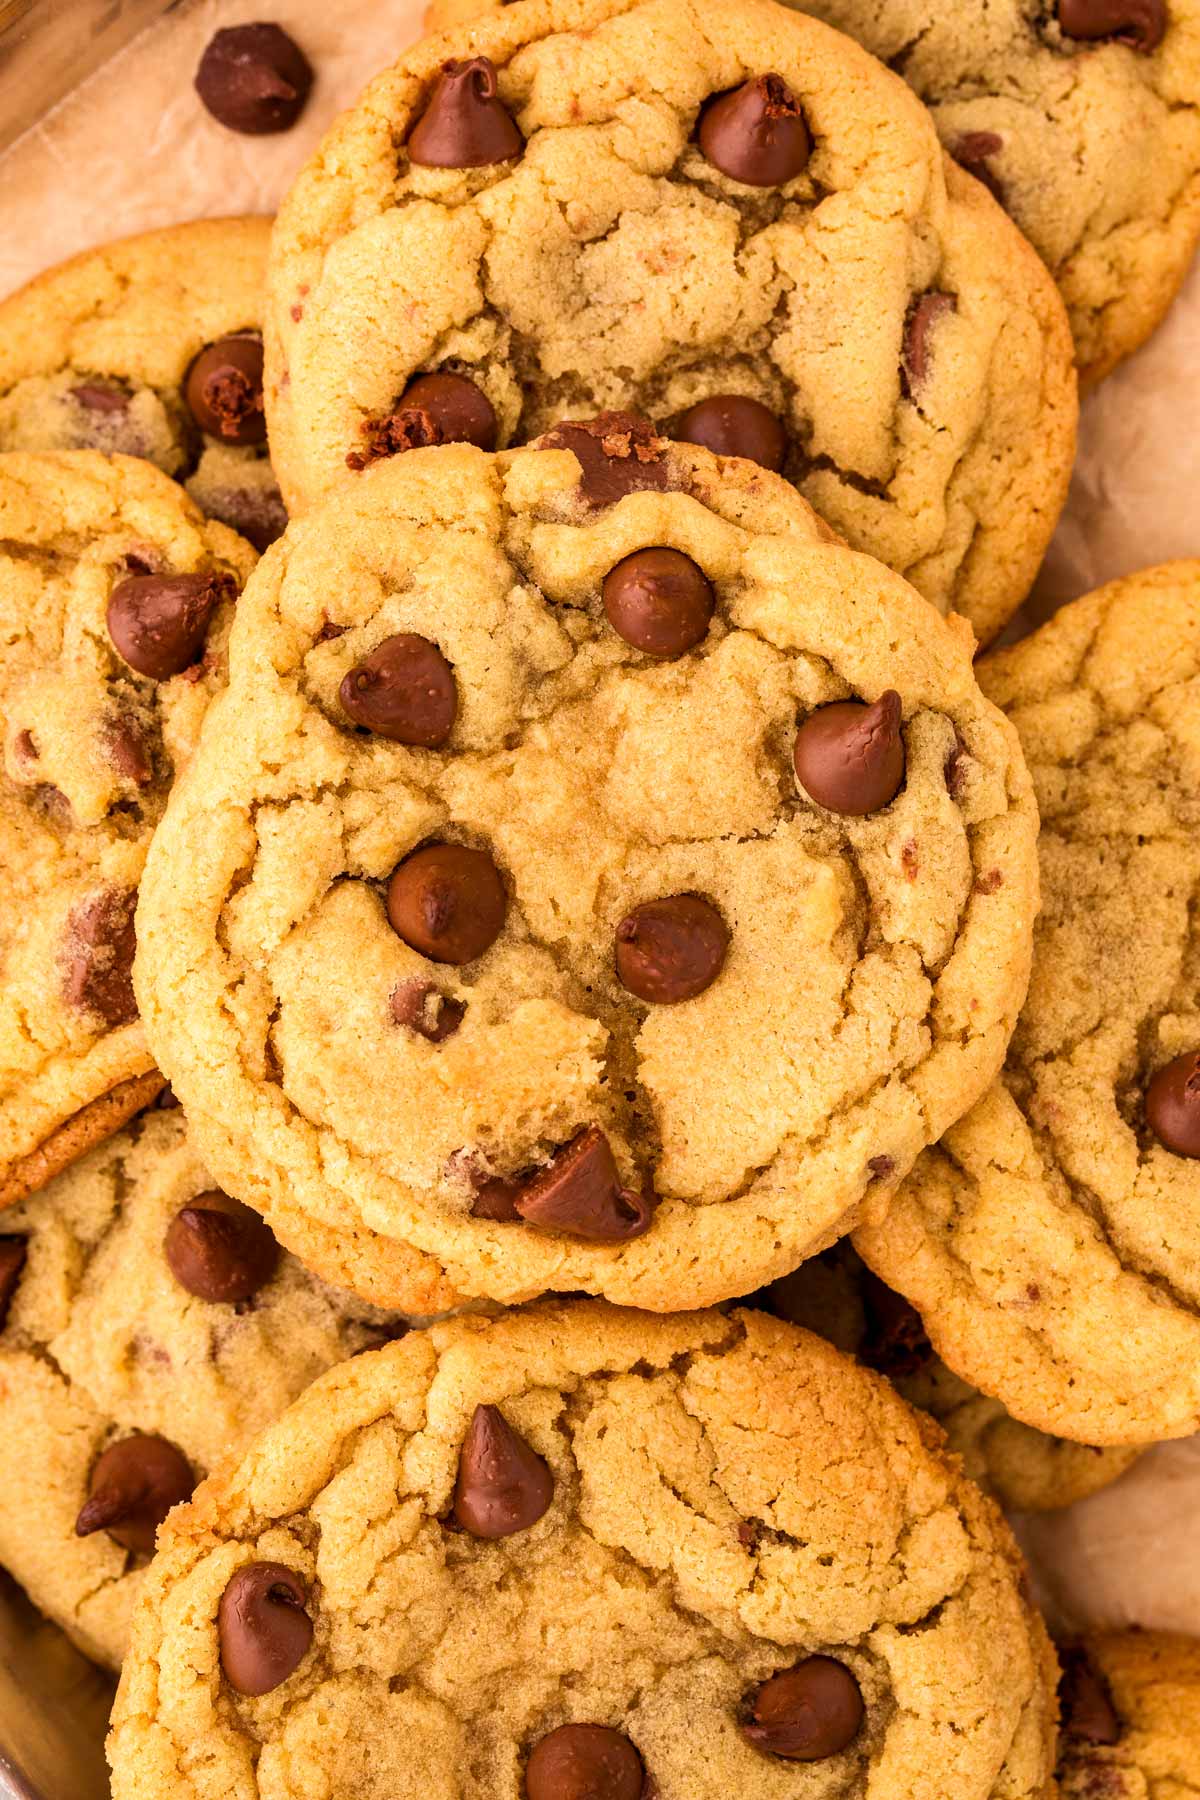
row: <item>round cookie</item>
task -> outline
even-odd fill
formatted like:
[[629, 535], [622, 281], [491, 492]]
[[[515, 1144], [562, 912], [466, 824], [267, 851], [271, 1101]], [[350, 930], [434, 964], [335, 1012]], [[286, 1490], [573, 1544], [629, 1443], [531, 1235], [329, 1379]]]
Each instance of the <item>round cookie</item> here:
[[941, 610], [958, 609], [985, 642], [1013, 612], [1030, 586], [1064, 499], [1073, 453], [1076, 401], [1069, 326], [1049, 275], [987, 194], [944, 157], [924, 109], [898, 79], [821, 23], [762, 0], [714, 9], [697, 0], [524, 0], [469, 27], [413, 46], [336, 125], [285, 200], [273, 241], [267, 340], [267, 402], [277, 466], [288, 505], [299, 511], [378, 457], [453, 438], [492, 448], [530, 440], [561, 419], [619, 408], [646, 414], [662, 432], [780, 466], [843, 537], [901, 572]]
[[1200, 1794], [1200, 1640], [1176, 1634], [1134, 1631], [1098, 1633], [1063, 1651], [1062, 1727], [1059, 1775], [1062, 1800], [1192, 1800]]
[[936, 1350], [959, 1375], [1001, 1400], [1013, 1415], [1042, 1430], [1093, 1443], [1146, 1443], [1200, 1428], [1200, 1160], [1194, 1063], [1200, 1044], [1200, 953], [1195, 899], [1200, 887], [1200, 563], [1177, 563], [1129, 577], [1067, 607], [1034, 636], [981, 662], [979, 681], [1017, 726], [1038, 792], [1043, 908], [1036, 928], [1033, 977], [1001, 1080], [919, 1165], [896, 1196], [885, 1225], [872, 1222], [855, 1241], [871, 1267], [917, 1306]]
[[3, 734], [0, 826], [0, 1208], [38, 1188], [86, 1148], [116, 1129], [161, 1088], [137, 1016], [131, 983], [136, 889], [149, 840], [164, 807], [173, 773], [195, 741], [203, 711], [224, 677], [224, 645], [236, 595], [256, 559], [251, 548], [220, 523], [207, 521], [179, 487], [147, 462], [91, 452], [12, 453], [0, 457], [0, 728]]
[[115, 1668], [124, 1656], [133, 1605], [141, 1588], [158, 1508], [187, 1496], [201, 1476], [241, 1449], [327, 1367], [386, 1336], [388, 1316], [325, 1286], [279, 1249], [262, 1220], [214, 1190], [177, 1110], [147, 1113], [0, 1221], [0, 1430], [6, 1449], [0, 1465], [0, 1561], [88, 1655]]
[[966, 627], [941, 620], [898, 576], [835, 542], [790, 484], [741, 459], [721, 460], [612, 416], [497, 457], [454, 445], [389, 459], [275, 545], [238, 606], [228, 695], [213, 714], [153, 846], [139, 905], [137, 987], [154, 1054], [189, 1111], [217, 1178], [260, 1210], [308, 1264], [383, 1303], [430, 1313], [467, 1294], [509, 1302], [581, 1289], [660, 1312], [726, 1299], [785, 1272], [863, 1216], [878, 1216], [914, 1157], [982, 1092], [999, 1067], [1025, 987], [1036, 895], [1035, 808], [1014, 732], [977, 690]]
[[[687, 1315], [665, 1320], [580, 1301], [437, 1325], [331, 1372], [169, 1523], [140, 1608], [110, 1736], [114, 1800], [263, 1795], [263, 1799], [540, 1800], [566, 1793], [695, 1800], [866, 1793], [884, 1800], [1048, 1796], [1052, 1793], [1053, 1661], [1041, 1626], [1022, 1594], [1020, 1563], [999, 1515], [942, 1451], [940, 1435], [879, 1381], [817, 1339], [758, 1313]], [[603, 1762], [621, 1778], [600, 1786]]]
[[[1020, 0], [818, 0], [806, 0], [803, 9], [848, 34], [907, 80], [927, 105], [946, 151], [987, 185], [1049, 267], [1067, 305], [1082, 379], [1095, 382], [1140, 345], [1156, 329], [1184, 279], [1200, 232], [1200, 11], [1193, 0]], [[434, 0], [427, 13], [430, 29], [442, 30], [499, 10], [506, 0]]]
[[0, 304], [0, 452], [92, 449], [143, 457], [183, 483], [203, 512], [233, 527], [261, 551], [285, 528], [286, 514], [266, 449], [261, 333], [270, 219], [235, 218], [191, 222], [101, 246], [48, 271]]
[[1139, 1457], [1139, 1449], [1113, 1446], [1101, 1448], [1043, 1434], [1012, 1418], [1001, 1405], [960, 1379], [935, 1354], [917, 1312], [866, 1268], [845, 1240], [747, 1300], [820, 1335], [887, 1377], [909, 1403], [922, 1408], [938, 1421], [968, 1474], [994, 1495], [1003, 1507], [1015, 1511], [1041, 1512], [1064, 1508], [1111, 1484]]

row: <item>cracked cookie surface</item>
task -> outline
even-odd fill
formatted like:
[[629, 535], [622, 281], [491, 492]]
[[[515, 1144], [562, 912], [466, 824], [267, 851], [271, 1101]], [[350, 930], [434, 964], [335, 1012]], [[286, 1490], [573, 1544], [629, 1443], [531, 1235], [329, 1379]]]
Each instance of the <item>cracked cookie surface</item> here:
[[[181, 1110], [149, 1112], [0, 1220], [0, 1426], [6, 1449], [0, 1472], [0, 1561], [88, 1655], [113, 1668], [120, 1665], [147, 1559], [100, 1528], [78, 1537], [76, 1522], [96, 1487], [98, 1462], [113, 1448], [146, 1437], [163, 1441], [182, 1460], [182, 1490], [234, 1454], [332, 1364], [379, 1341], [394, 1324], [387, 1315], [327, 1287], [290, 1257], [257, 1243], [257, 1262], [238, 1266], [238, 1243], [212, 1226], [213, 1182], [189, 1142]], [[227, 1276], [232, 1262], [238, 1300], [214, 1298], [213, 1268]], [[181, 1259], [173, 1233], [189, 1232], [191, 1262]], [[112, 1523], [121, 1531], [120, 1507], [114, 1505]]]
[[[333, 129], [286, 199], [273, 241], [267, 340], [267, 405], [280, 480], [293, 511], [311, 503], [367, 460], [444, 431], [491, 448], [528, 441], [559, 420], [614, 408], [638, 410], [664, 429], [730, 453], [729, 419], [697, 423], [695, 408], [718, 397], [751, 400], [772, 415], [767, 448], [742, 420], [736, 441], [772, 458], [844, 537], [906, 575], [941, 611], [956, 607], [985, 642], [1013, 612], [1031, 583], [1065, 496], [1074, 443], [1074, 368], [1065, 311], [1044, 268], [989, 196], [944, 157], [924, 109], [898, 79], [821, 23], [762, 0], [717, 9], [694, 0], [524, 0], [481, 21], [414, 46]], [[760, 164], [745, 114], [713, 123], [710, 101], [734, 89], [768, 112], [767, 134], [784, 133], [791, 153]], [[433, 373], [473, 386], [471, 413], [438, 418], [416, 380]], [[446, 59], [482, 58], [469, 75], [445, 75]]]
[[[561, 1790], [533, 1778], [532, 1754], [563, 1726], [597, 1726], [633, 1751], [633, 1780], [611, 1792], [676, 1800], [750, 1799], [1019, 1800], [1051, 1793], [1054, 1665], [1042, 1627], [1021, 1594], [1019, 1562], [998, 1513], [943, 1452], [940, 1434], [879, 1381], [814, 1337], [755, 1312], [656, 1319], [583, 1301], [436, 1325], [331, 1372], [255, 1443], [236, 1470], [206, 1485], [168, 1524], [138, 1615], [109, 1739], [116, 1800], [376, 1800], [505, 1800]], [[753, 1740], [764, 1683], [810, 1662], [859, 1705], [813, 1760], [790, 1760]], [[480, 1537], [480, 1472], [471, 1455], [481, 1408], [517, 1460], [504, 1537]], [[257, 1618], [280, 1661], [264, 1673], [226, 1596], [273, 1564], [306, 1614]], [[817, 1724], [841, 1723], [817, 1705]]]
[[[174, 771], [190, 750], [209, 699], [224, 678], [224, 646], [236, 594], [256, 559], [250, 547], [217, 521], [207, 521], [177, 485], [145, 461], [83, 451], [0, 456], [0, 705], [4, 766], [0, 782], [0, 967], [0, 1207], [33, 1190], [153, 1097], [159, 1086], [137, 1017], [131, 983], [135, 896], [149, 840], [162, 812]], [[121, 588], [127, 596], [188, 598], [195, 653], [178, 674], [155, 677], [132, 667], [111, 636], [107, 611]], [[165, 670], [166, 645], [153, 650], [150, 617], [136, 609], [126, 614], [121, 641], [138, 662]]]
[[867, 1262], [917, 1306], [936, 1348], [950, 1366], [1035, 1427], [1088, 1442], [1133, 1443], [1184, 1435], [1200, 1424], [1200, 1144], [1185, 1128], [1200, 1095], [1188, 1072], [1200, 1046], [1197, 799], [1200, 776], [1200, 563], [1179, 563], [1131, 576], [1068, 606], [1033, 637], [978, 664], [980, 683], [1017, 726], [1038, 794], [1043, 907], [1036, 928], [1032, 980], [1001, 1080], [915, 1169], [895, 1197], [885, 1226], [865, 1228], [856, 1241]]
[[1096, 1633], [1063, 1652], [1062, 1727], [1059, 1778], [1062, 1800], [1194, 1800], [1200, 1793], [1200, 1640], [1176, 1634], [1130, 1631]]
[[[607, 454], [588, 430], [563, 431], [582, 451], [532, 447], [492, 457], [464, 445], [418, 450], [381, 464], [275, 545], [238, 605], [230, 684], [159, 830], [142, 887], [135, 980], [155, 1056], [189, 1111], [212, 1170], [313, 1266], [381, 1302], [432, 1313], [467, 1295], [510, 1301], [577, 1288], [662, 1311], [729, 1298], [790, 1269], [863, 1216], [877, 1216], [914, 1157], [975, 1099], [998, 1070], [1025, 987], [1036, 897], [1035, 812], [1014, 732], [975, 684], [969, 633], [942, 620], [897, 575], [837, 543], [790, 485], [751, 464], [630, 432], [602, 440], [641, 454]], [[440, 748], [411, 747], [383, 735], [391, 649], [417, 645], [436, 705]], [[888, 780], [855, 817], [801, 788], [793, 762], [819, 787], [841, 768], [819, 731], [844, 719], [865, 735], [846, 765]], [[684, 621], [692, 648], [652, 657], [625, 637]], [[446, 724], [446, 678], [458, 713]]]

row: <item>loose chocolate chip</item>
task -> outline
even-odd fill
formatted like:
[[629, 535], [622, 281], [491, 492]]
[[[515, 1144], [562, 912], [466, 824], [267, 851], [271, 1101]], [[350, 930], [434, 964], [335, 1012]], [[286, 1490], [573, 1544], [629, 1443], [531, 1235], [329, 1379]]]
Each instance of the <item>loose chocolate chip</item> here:
[[441, 1044], [460, 1027], [466, 1012], [465, 1004], [447, 997], [431, 984], [417, 977], [398, 983], [390, 998], [391, 1014], [396, 1023], [406, 1027], [434, 1044]]
[[605, 412], [587, 421], [564, 421], [539, 439], [539, 448], [563, 448], [571, 450], [580, 465], [579, 495], [590, 508], [599, 509], [612, 505], [630, 493], [641, 491], [666, 491], [670, 485], [670, 472], [665, 455], [667, 445], [649, 421], [633, 413]]
[[901, 703], [899, 693], [888, 689], [875, 703], [841, 702], [819, 707], [799, 726], [794, 743], [794, 767], [800, 785], [818, 805], [845, 816], [864, 816], [890, 804], [901, 787], [905, 772], [905, 754], [901, 730]]
[[1122, 1734], [1121, 1723], [1106, 1682], [1084, 1648], [1074, 1646], [1059, 1653], [1062, 1669], [1059, 1692], [1063, 1731], [1065, 1735], [1094, 1744], [1112, 1746], [1119, 1742]]
[[644, 1234], [653, 1220], [653, 1203], [648, 1197], [623, 1188], [608, 1139], [595, 1125], [584, 1128], [565, 1146], [523, 1188], [515, 1203], [515, 1212], [529, 1224], [598, 1242], [625, 1242]]
[[1174, 1059], [1155, 1075], [1147, 1088], [1145, 1100], [1146, 1119], [1151, 1130], [1165, 1148], [1176, 1154], [1188, 1157], [1200, 1157], [1200, 1052], [1189, 1052]]
[[917, 297], [909, 307], [904, 332], [901, 369], [904, 392], [911, 398], [924, 386], [929, 370], [931, 358], [930, 340], [940, 320], [957, 309], [955, 296], [942, 292], [932, 291]]
[[189, 1499], [195, 1487], [195, 1477], [187, 1461], [174, 1446], [158, 1436], [134, 1435], [111, 1444], [94, 1463], [89, 1483], [89, 1497], [78, 1514], [74, 1531], [80, 1538], [104, 1529], [118, 1545], [138, 1555], [153, 1555], [156, 1531], [172, 1507]]
[[707, 989], [722, 971], [730, 940], [730, 930], [715, 907], [695, 895], [681, 895], [645, 902], [626, 915], [617, 926], [616, 968], [621, 984], [637, 997], [652, 1004], [672, 1004], [693, 998]]
[[805, 170], [813, 147], [799, 102], [779, 73], [768, 73], [706, 103], [698, 125], [698, 143], [707, 160], [728, 177], [747, 185], [763, 187], [785, 184]]
[[117, 772], [140, 787], [149, 784], [153, 774], [153, 756], [151, 744], [140, 722], [130, 715], [120, 714], [106, 721], [102, 728], [103, 743], [110, 762]]
[[862, 1298], [868, 1328], [860, 1350], [861, 1361], [892, 1379], [899, 1379], [919, 1373], [928, 1366], [933, 1357], [933, 1349], [919, 1314], [908, 1301], [888, 1287], [868, 1269], [863, 1274]]
[[206, 347], [193, 359], [185, 378], [184, 397], [196, 423], [202, 431], [236, 447], [263, 444], [267, 433], [263, 395], [263, 344], [258, 334], [240, 333], [227, 336]]
[[394, 870], [387, 889], [387, 913], [394, 930], [408, 945], [433, 961], [458, 965], [477, 959], [494, 943], [504, 925], [508, 904], [507, 892], [495, 863], [488, 853], [455, 843], [433, 842], [413, 852]]
[[787, 437], [783, 424], [775, 413], [755, 399], [737, 394], [720, 394], [706, 398], [686, 410], [679, 419], [673, 434], [679, 440], [700, 445], [719, 455], [741, 457], [777, 472], [782, 468], [787, 448]]
[[167, 1230], [163, 1249], [170, 1269], [183, 1288], [199, 1298], [216, 1303], [233, 1303], [248, 1300], [271, 1279], [279, 1260], [279, 1247], [267, 1223], [252, 1209], [217, 1189], [203, 1192], [178, 1209]]
[[414, 378], [388, 414], [366, 419], [360, 427], [364, 447], [347, 455], [347, 465], [359, 471], [376, 461], [417, 448], [453, 443], [469, 443], [489, 452], [497, 446], [498, 424], [492, 405], [480, 387], [469, 377], [442, 370]]
[[959, 165], [983, 183], [1001, 204], [1005, 204], [1005, 193], [1002, 183], [990, 166], [989, 159], [1004, 149], [1004, 138], [993, 131], [977, 131], [963, 134], [950, 147], [951, 156]]
[[645, 1769], [640, 1755], [628, 1736], [614, 1729], [596, 1724], [569, 1724], [550, 1733], [536, 1744], [525, 1767], [525, 1793], [528, 1800], [642, 1800], [645, 1786]]
[[236, 594], [236, 584], [230, 574], [198, 572], [193, 574], [130, 576], [113, 588], [107, 608], [107, 625], [112, 642], [123, 659], [135, 672], [162, 681], [183, 672], [200, 658], [214, 610]]
[[136, 891], [131, 889], [106, 889], [75, 906], [68, 916], [63, 959], [63, 997], [69, 1006], [97, 1016], [112, 1029], [131, 1022], [138, 1016], [132, 983], [132, 967], [136, 949], [135, 923]]
[[1087, 41], [1112, 38], [1144, 54], [1159, 47], [1165, 34], [1167, 22], [1166, 0], [1059, 0], [1058, 16], [1062, 32], [1066, 38]]
[[627, 555], [608, 572], [601, 587], [605, 614], [620, 637], [636, 649], [661, 658], [676, 658], [700, 643], [708, 632], [716, 602], [713, 588], [697, 564], [685, 554], [667, 547], [651, 547]]
[[315, 79], [310, 63], [293, 39], [276, 24], [259, 22], [219, 29], [203, 53], [195, 78], [196, 91], [210, 114], [229, 129], [245, 135], [266, 135], [290, 129], [303, 110]]
[[130, 394], [121, 387], [97, 381], [81, 383], [69, 389], [72, 396], [86, 411], [104, 414], [122, 414], [128, 409]]
[[742, 1727], [745, 1736], [758, 1750], [792, 1760], [819, 1761], [838, 1754], [852, 1742], [862, 1725], [864, 1708], [859, 1684], [851, 1671], [842, 1663], [828, 1656], [810, 1656], [793, 1668], [773, 1676], [752, 1696], [750, 1720]]
[[487, 58], [481, 56], [466, 60], [452, 60], [444, 63], [426, 107], [408, 138], [408, 158], [417, 165], [459, 169], [490, 165], [520, 157], [525, 144], [518, 127], [498, 97], [495, 65]]
[[0, 1332], [5, 1328], [10, 1308], [24, 1268], [27, 1256], [27, 1239], [22, 1236], [0, 1236]]
[[545, 1514], [553, 1498], [554, 1480], [548, 1465], [510, 1425], [496, 1406], [477, 1406], [461, 1450], [454, 1495], [453, 1516], [458, 1525], [478, 1539], [499, 1539], [530, 1528]]
[[305, 1609], [309, 1591], [300, 1576], [286, 1565], [272, 1562], [251, 1562], [238, 1569], [220, 1596], [217, 1621], [221, 1664], [226, 1678], [236, 1691], [250, 1697], [260, 1696], [280, 1686], [298, 1667], [311, 1645], [314, 1625]]
[[199, 502], [207, 515], [229, 526], [261, 553], [281, 536], [288, 524], [288, 515], [282, 497], [276, 487], [249, 487], [242, 488], [218, 488], [211, 491], [205, 489], [199, 496]]
[[457, 715], [457, 690], [453, 670], [435, 643], [415, 633], [399, 633], [384, 639], [344, 677], [339, 690], [341, 705], [352, 722], [394, 742], [433, 749], [447, 741]]

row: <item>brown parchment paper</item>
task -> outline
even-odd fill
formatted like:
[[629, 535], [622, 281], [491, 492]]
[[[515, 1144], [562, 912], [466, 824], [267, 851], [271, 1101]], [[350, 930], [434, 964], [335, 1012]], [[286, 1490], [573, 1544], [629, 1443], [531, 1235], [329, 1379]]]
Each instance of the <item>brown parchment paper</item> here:
[[[74, 252], [116, 237], [194, 217], [273, 211], [293, 173], [337, 111], [351, 102], [368, 78], [418, 35], [424, 0], [183, 0], [0, 159], [0, 295]], [[1176, 556], [1200, 553], [1200, 267], [1156, 338], [1085, 401], [1080, 454], [1068, 505], [1028, 610], [1031, 619], [1115, 576]], [[1200, 1442], [1199, 1438], [1151, 1450], [1117, 1485], [1063, 1513], [1013, 1521], [1033, 1566], [1035, 1584], [1054, 1625], [1070, 1631], [1095, 1622], [1200, 1631]], [[217, 125], [198, 103], [190, 83], [200, 54], [216, 27], [266, 16], [291, 29], [317, 70], [317, 84], [302, 120], [290, 133], [268, 138], [239, 138]]]

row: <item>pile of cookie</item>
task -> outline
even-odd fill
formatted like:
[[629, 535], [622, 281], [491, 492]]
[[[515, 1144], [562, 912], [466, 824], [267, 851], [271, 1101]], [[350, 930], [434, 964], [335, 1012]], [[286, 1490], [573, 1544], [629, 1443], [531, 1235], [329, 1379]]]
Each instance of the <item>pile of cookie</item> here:
[[[1152, 569], [1077, 600], [1030, 634], [1020, 615], [1067, 493], [1081, 377], [1098, 381], [1162, 319], [1200, 237], [1200, 3], [1175, 0], [780, 5], [779, 0], [434, 0], [429, 34], [375, 80], [300, 171], [277, 219], [196, 222], [86, 253], [0, 305], [0, 838], [5, 891], [0, 950], [0, 1561], [87, 1655], [121, 1675], [109, 1747], [115, 1800], [1158, 1800], [1200, 1793], [1200, 1646], [1148, 1633], [1052, 1647], [1002, 1511], [1068, 1506], [1200, 1420], [1200, 561]], [[250, 135], [293, 124], [313, 70], [276, 24], [222, 30], [200, 65], [198, 104]]]

